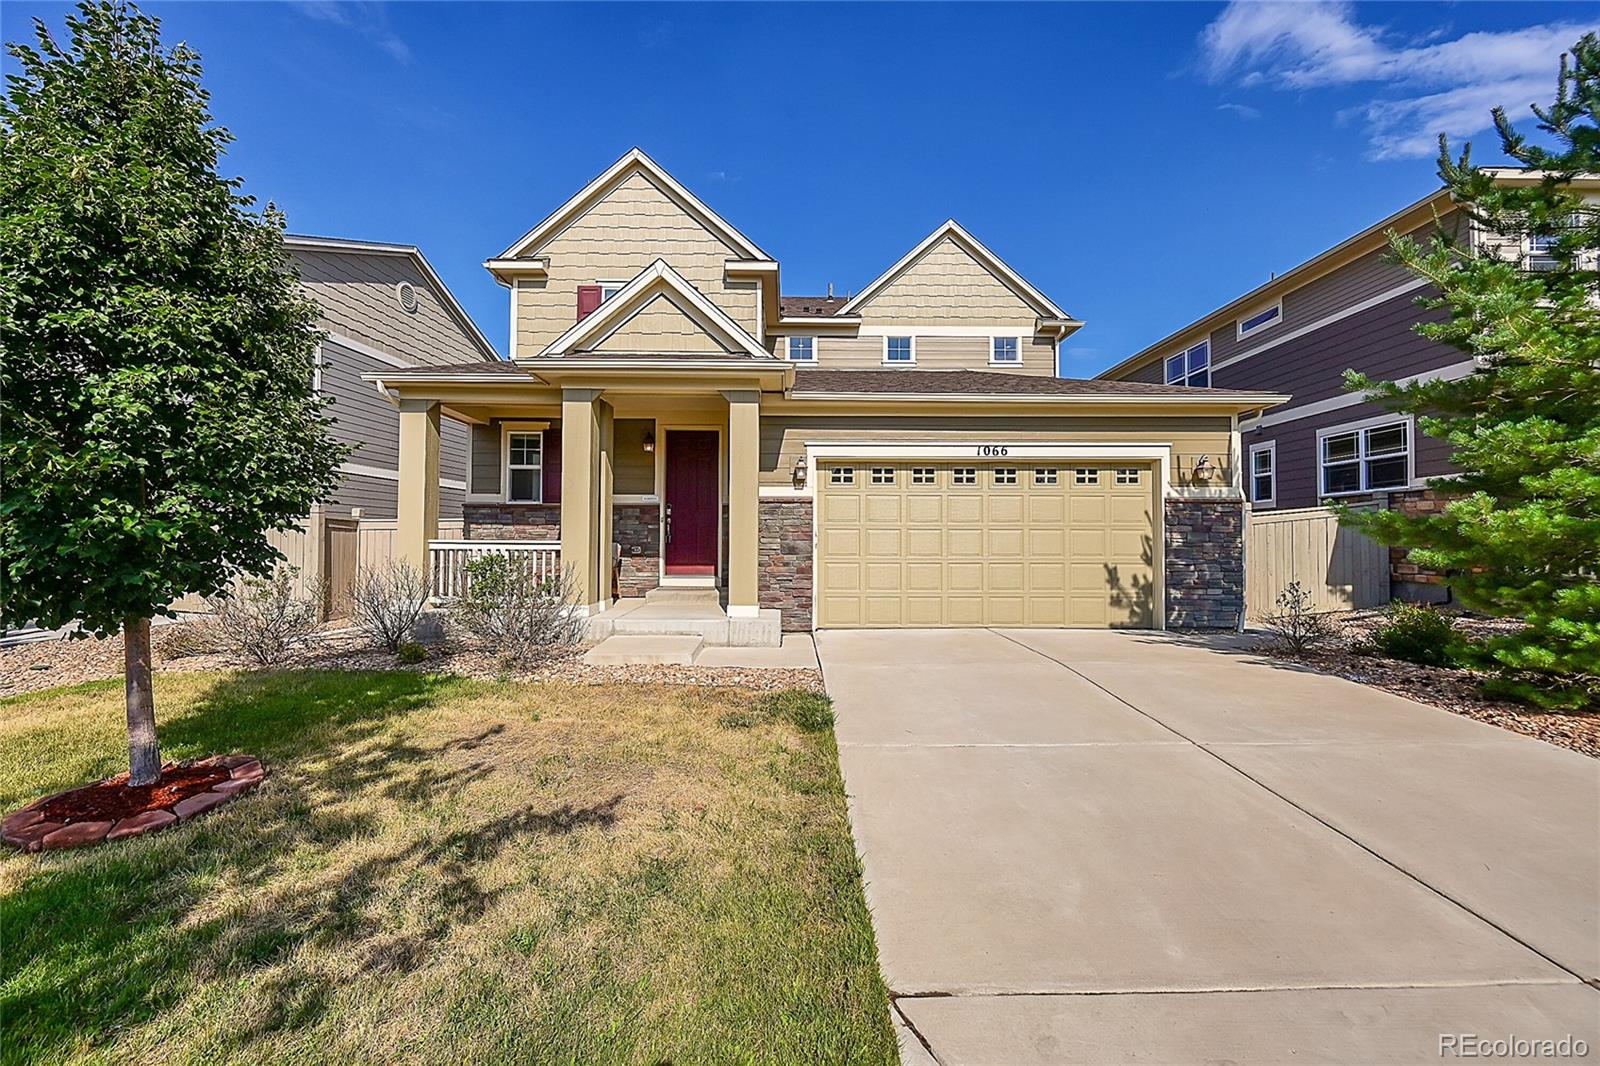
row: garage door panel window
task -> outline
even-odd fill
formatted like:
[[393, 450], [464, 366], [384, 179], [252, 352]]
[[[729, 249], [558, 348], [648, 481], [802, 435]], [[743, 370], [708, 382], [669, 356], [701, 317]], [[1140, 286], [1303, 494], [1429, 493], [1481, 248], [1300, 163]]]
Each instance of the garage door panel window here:
[[1054, 468], [1035, 468], [1034, 473], [1034, 484], [1038, 486], [1058, 485], [1059, 475], [1058, 470]]
[[977, 481], [977, 471], [975, 467], [957, 467], [952, 470], [952, 483], [958, 485], [975, 485]]
[[[1322, 495], [1329, 496], [1405, 488], [1411, 481], [1413, 424], [1408, 419], [1324, 430], [1319, 435], [1319, 452]], [[1252, 451], [1252, 467], [1253, 481], [1259, 472], [1255, 466], [1259, 452]]]
[[1074, 483], [1080, 485], [1095, 485], [1099, 484], [1099, 470], [1094, 468], [1077, 468], [1074, 472]]
[[913, 467], [911, 479], [913, 485], [932, 485], [937, 483], [936, 469], [932, 467]]
[[1013, 485], [1017, 484], [1017, 468], [994, 468], [994, 483], [997, 485]]
[[871, 472], [871, 484], [876, 485], [895, 485], [895, 469], [891, 467], [872, 467]]
[[854, 469], [850, 467], [833, 467], [830, 471], [829, 482], [834, 485], [854, 485]]
[[1136, 468], [1120, 468], [1116, 470], [1115, 483], [1119, 485], [1136, 485], [1140, 483], [1140, 471]]

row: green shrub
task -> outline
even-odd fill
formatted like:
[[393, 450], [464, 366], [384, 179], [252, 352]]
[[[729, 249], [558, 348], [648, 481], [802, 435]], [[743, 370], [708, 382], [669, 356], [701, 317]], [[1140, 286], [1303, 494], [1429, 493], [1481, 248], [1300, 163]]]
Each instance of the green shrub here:
[[802, 689], [788, 689], [762, 697], [762, 710], [770, 717], [786, 719], [804, 732], [822, 732], [832, 727], [835, 722], [830, 699], [827, 695]]
[[1428, 666], [1452, 666], [1460, 664], [1464, 644], [1451, 617], [1430, 606], [1396, 602], [1388, 609], [1386, 622], [1373, 632], [1372, 639], [1378, 651], [1387, 657]]
[[396, 659], [403, 664], [415, 664], [423, 662], [427, 657], [427, 650], [422, 644], [415, 641], [407, 641], [399, 646], [396, 651]]

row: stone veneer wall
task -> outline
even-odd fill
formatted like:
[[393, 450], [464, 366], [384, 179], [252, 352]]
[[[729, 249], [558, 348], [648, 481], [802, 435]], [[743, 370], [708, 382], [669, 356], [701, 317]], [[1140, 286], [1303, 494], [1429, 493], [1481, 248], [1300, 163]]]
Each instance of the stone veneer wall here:
[[1165, 595], [1166, 625], [1173, 629], [1237, 629], [1244, 610], [1244, 503], [1238, 500], [1206, 499], [1169, 499], [1165, 501]]
[[560, 540], [560, 503], [472, 503], [463, 504], [464, 539], [495, 540]]
[[[1451, 593], [1444, 574], [1418, 565], [1407, 558], [1409, 548], [1391, 547], [1389, 551], [1391, 597], [1411, 602], [1444, 603], [1451, 601]], [[1414, 516], [1436, 514], [1444, 509], [1449, 498], [1430, 488], [1393, 493], [1389, 494], [1388, 509]]]
[[615, 503], [614, 508], [613, 535], [621, 550], [618, 578], [619, 595], [625, 598], [641, 596], [658, 586], [660, 570], [660, 505], [656, 503]]
[[781, 611], [782, 627], [785, 631], [809, 631], [812, 625], [813, 541], [813, 501], [806, 498], [762, 499], [759, 503], [759, 534], [758, 605], [762, 608], [775, 608]]

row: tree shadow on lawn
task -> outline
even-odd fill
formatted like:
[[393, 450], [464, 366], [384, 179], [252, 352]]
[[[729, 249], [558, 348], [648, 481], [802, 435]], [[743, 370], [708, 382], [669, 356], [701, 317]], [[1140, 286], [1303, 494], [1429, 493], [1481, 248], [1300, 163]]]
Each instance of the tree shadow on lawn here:
[[[410, 836], [341, 870], [336, 860], [344, 844], [370, 852], [379, 830], [359, 799], [375, 791], [408, 808], [451, 796], [491, 770], [484, 762], [444, 768], [446, 754], [492, 745], [502, 726], [426, 748], [389, 734], [395, 719], [471, 690], [459, 680], [402, 672], [361, 675], [308, 673], [234, 675], [218, 683], [190, 713], [167, 722], [162, 733], [169, 758], [236, 750], [262, 755], [273, 774], [260, 792], [174, 830], [78, 852], [8, 860], [36, 865], [0, 903], [0, 1017], [6, 1020], [0, 1063], [91, 1052], [192, 996], [235, 993], [244, 984], [257, 1009], [206, 1027], [206, 1057], [230, 1058], [258, 1039], [317, 1026], [353, 967], [361, 974], [402, 974], [420, 967], [454, 927], [478, 919], [503, 890], [481, 886], [475, 869], [516, 840], [612, 826], [622, 794], [591, 806], [515, 810], [439, 835]], [[295, 953], [306, 946], [343, 961], [344, 974], [299, 964]], [[402, 928], [385, 920], [398, 896], [406, 917]], [[179, 1056], [200, 1050], [179, 1040], [169, 1046]]]

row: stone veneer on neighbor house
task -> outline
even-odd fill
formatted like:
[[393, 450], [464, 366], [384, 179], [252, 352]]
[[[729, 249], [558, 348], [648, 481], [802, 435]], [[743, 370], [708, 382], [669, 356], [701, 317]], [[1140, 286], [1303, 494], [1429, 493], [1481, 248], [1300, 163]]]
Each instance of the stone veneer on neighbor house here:
[[621, 551], [617, 580], [620, 597], [638, 597], [657, 587], [660, 580], [660, 505], [656, 503], [615, 503], [614, 507], [613, 536]]
[[[1407, 558], [1409, 548], [1391, 547], [1389, 551], [1391, 598], [1410, 602], [1433, 603], [1448, 603], [1452, 597], [1444, 574], [1418, 565]], [[1449, 498], [1430, 488], [1393, 493], [1389, 494], [1388, 509], [1414, 516], [1435, 514], [1443, 510]]]
[[1244, 611], [1244, 502], [1218, 499], [1169, 499], [1165, 501], [1165, 594], [1166, 625], [1174, 629], [1237, 629]]
[[806, 498], [788, 499], [761, 499], [759, 506], [758, 606], [780, 610], [784, 631], [809, 631], [812, 624], [813, 600], [813, 541], [812, 536], [813, 502]]

